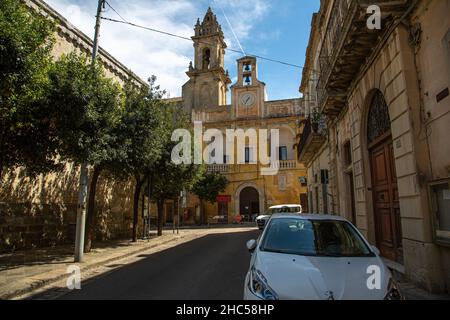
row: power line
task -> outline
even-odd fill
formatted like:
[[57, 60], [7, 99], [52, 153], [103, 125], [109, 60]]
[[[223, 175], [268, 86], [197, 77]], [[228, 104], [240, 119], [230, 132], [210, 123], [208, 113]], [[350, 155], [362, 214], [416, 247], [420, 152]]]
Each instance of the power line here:
[[[235, 32], [233, 27], [232, 27], [231, 23], [228, 18], [222, 6], [217, 1], [217, 4], [221, 10], [223, 15], [224, 16], [231, 31], [242, 52], [245, 57], [246, 55], [246, 54]], [[214, 0], [212, 1], [215, 2]]]
[[[138, 28], [157, 33], [169, 36], [188, 41], [192, 42], [191, 38], [164, 31], [144, 26], [140, 25], [130, 22], [125, 19], [106, 1], [107, 5], [123, 20], [119, 20], [105, 17], [101, 17], [102, 20], [104, 20], [116, 23], [129, 25]], [[296, 68], [303, 69], [303, 67], [301, 66], [286, 62], [253, 54], [246, 54], [249, 56], [268, 61]], [[237, 53], [242, 54], [242, 51], [230, 48], [226, 48], [225, 50]], [[207, 44], [209, 43], [204, 43]]]
[[122, 15], [120, 15], [116, 9], [115, 10], [113, 6], [112, 8], [112, 6], [109, 2], [105, 0], [105, 3], [119, 16], [124, 22], [128, 22], [127, 20], [122, 17]]

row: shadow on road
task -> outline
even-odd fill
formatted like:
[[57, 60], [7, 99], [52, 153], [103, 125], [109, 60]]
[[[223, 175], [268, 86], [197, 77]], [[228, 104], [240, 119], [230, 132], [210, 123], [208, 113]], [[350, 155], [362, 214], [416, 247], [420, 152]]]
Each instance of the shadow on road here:
[[[115, 270], [82, 282], [82, 289], [69, 292], [58, 299], [67, 300], [198, 300], [242, 300], [244, 281], [251, 257], [246, 248], [246, 242], [251, 239], [256, 239], [259, 235], [258, 230], [248, 232], [235, 232], [208, 235], [202, 238], [153, 254], [142, 254], [137, 256], [143, 260], [126, 265], [115, 263], [105, 266]], [[30, 299], [42, 299], [51, 298], [51, 292], [43, 292]]]

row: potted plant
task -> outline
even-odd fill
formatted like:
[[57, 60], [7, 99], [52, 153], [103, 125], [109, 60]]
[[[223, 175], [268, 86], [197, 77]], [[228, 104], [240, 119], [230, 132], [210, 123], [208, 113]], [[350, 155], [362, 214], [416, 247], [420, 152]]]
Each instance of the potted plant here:
[[317, 133], [319, 131], [319, 127], [321, 119], [321, 117], [320, 113], [316, 110], [315, 109], [313, 113], [312, 113], [310, 118], [311, 124], [312, 129], [314, 133]]

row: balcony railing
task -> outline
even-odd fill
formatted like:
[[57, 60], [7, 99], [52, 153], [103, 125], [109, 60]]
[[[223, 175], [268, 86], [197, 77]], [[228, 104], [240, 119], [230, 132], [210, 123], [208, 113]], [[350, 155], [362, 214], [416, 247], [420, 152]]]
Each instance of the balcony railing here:
[[283, 161], [276, 161], [270, 164], [272, 169], [285, 170], [294, 170], [298, 168], [298, 164], [297, 160], [287, 160]]
[[233, 170], [233, 165], [223, 164], [215, 164], [213, 165], [208, 165], [207, 167], [207, 171], [210, 173], [219, 173], [224, 174], [231, 173]]
[[[210, 173], [230, 174], [241, 173], [247, 173], [259, 170], [259, 165], [255, 163], [250, 164], [215, 164], [207, 166], [207, 171]], [[281, 171], [288, 170], [294, 170], [299, 168], [299, 163], [295, 160], [284, 160], [282, 161], [275, 161], [270, 164], [271, 169], [276, 169]], [[269, 167], [262, 165], [260, 169], [263, 167]]]
[[[380, 35], [389, 29], [389, 24], [395, 17], [404, 14], [408, 0], [380, 0], [375, 2], [366, 0], [335, 0], [332, 6], [323, 39], [319, 60], [319, 76], [317, 88], [319, 108], [321, 112], [330, 116], [337, 116], [344, 108], [348, 89], [358, 73], [379, 42]], [[383, 26], [381, 30], [368, 30], [367, 25], [368, 14], [365, 9], [371, 4], [377, 4], [381, 9]]]
[[326, 126], [324, 121], [314, 123], [310, 119], [306, 120], [304, 129], [302, 134], [300, 140], [298, 147], [298, 160], [304, 164], [308, 164], [326, 140]]

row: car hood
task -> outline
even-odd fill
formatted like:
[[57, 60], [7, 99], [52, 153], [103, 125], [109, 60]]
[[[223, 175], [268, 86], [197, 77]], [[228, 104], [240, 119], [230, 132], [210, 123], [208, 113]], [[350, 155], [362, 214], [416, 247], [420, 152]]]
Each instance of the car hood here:
[[[379, 257], [337, 258], [333, 257], [310, 257], [264, 252], [258, 251], [255, 261], [254, 267], [262, 272], [271, 288], [276, 292], [281, 300], [325, 300], [329, 299], [342, 300], [382, 300], [386, 295], [390, 273]], [[373, 272], [368, 273], [368, 268], [372, 266], [378, 266], [381, 273], [381, 289], [369, 290], [367, 283]]]

